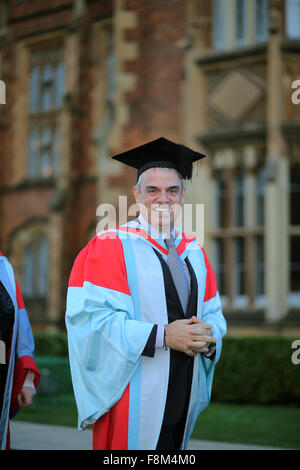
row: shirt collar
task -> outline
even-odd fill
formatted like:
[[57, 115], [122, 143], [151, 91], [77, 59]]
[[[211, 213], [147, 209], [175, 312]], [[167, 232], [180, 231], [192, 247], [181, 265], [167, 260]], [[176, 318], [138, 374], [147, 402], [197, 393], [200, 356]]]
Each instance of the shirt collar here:
[[[139, 214], [138, 219], [141, 226], [144, 231], [149, 234], [151, 238], [158, 240], [158, 239], [163, 240], [167, 238], [169, 238], [169, 234], [170, 232], [162, 232], [158, 230], [152, 225], [148, 223], [141, 214]], [[175, 228], [174, 228], [170, 231], [173, 236], [175, 239]]]

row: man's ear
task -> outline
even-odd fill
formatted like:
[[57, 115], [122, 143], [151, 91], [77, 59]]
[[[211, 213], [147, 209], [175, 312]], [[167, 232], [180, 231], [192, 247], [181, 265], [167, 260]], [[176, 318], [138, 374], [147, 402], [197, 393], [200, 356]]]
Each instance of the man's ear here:
[[138, 190], [137, 186], [134, 186], [133, 189], [133, 193], [136, 203], [140, 203], [141, 198], [139, 190]]

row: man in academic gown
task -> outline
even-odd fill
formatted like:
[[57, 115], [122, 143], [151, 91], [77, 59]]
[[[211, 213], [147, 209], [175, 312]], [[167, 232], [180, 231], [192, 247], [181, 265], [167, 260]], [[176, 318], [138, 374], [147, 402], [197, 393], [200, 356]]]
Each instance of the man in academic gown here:
[[138, 218], [120, 227], [105, 230], [96, 235], [76, 258], [71, 274], [68, 289], [66, 318], [72, 379], [78, 410], [78, 425], [81, 430], [93, 423], [93, 449], [185, 449], [188, 444], [197, 416], [209, 404], [214, 368], [220, 356], [222, 337], [226, 331], [226, 324], [222, 311], [214, 273], [203, 249], [194, 238], [174, 228], [176, 212], [183, 204], [185, 193], [182, 180], [192, 178], [193, 162], [205, 156], [162, 137], [113, 158], [138, 169], [138, 182], [134, 189], [134, 195], [141, 208]]
[[10, 443], [9, 420], [22, 408], [30, 405], [40, 379], [40, 373], [34, 359], [34, 340], [30, 324], [24, 304], [21, 292], [15, 277], [13, 269], [6, 257], [0, 252], [0, 351], [1, 355], [0, 366], [0, 450], [10, 450]]

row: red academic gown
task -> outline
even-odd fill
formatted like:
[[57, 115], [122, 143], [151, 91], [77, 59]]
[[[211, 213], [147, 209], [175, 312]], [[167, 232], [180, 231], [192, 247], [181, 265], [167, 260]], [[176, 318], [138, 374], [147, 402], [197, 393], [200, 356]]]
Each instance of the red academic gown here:
[[[22, 388], [28, 371], [31, 371], [35, 373], [34, 384], [35, 388], [37, 388], [40, 380], [40, 373], [34, 359], [28, 350], [28, 355], [26, 354], [16, 357], [14, 369], [11, 398], [10, 403], [10, 410], [9, 417], [13, 418], [19, 410], [20, 408], [17, 401], [17, 397]], [[22, 335], [22, 317], [27, 316], [23, 299], [19, 286], [15, 279], [16, 291], [16, 302], [18, 309], [18, 315], [15, 314], [15, 320], [13, 328], [11, 331], [11, 340], [12, 338], [14, 328], [18, 328], [18, 335]], [[10, 440], [9, 423], [8, 426], [6, 447], [6, 451], [10, 449]], [[7, 363], [9, 363], [12, 353], [16, 355], [16, 351], [11, 351], [11, 343], [10, 347], [7, 351]], [[31, 349], [33, 338], [28, 338], [28, 345]], [[4, 256], [0, 251], [0, 257], [4, 257]], [[16, 322], [16, 318], [19, 319], [17, 326]], [[6, 259], [5, 263], [9, 263]], [[27, 335], [27, 331], [23, 334]]]

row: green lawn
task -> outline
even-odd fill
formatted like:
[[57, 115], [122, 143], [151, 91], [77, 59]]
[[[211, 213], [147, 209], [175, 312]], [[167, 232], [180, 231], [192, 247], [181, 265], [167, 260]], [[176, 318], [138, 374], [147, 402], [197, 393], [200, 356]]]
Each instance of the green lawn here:
[[300, 449], [300, 408], [279, 406], [243, 405], [213, 403], [199, 415], [192, 437], [198, 439], [238, 443], [262, 445], [277, 447]]
[[[277, 447], [300, 449], [300, 408], [277, 406], [243, 405], [212, 403], [198, 418], [192, 438], [197, 439], [249, 444], [263, 445]], [[77, 427], [77, 413], [73, 395], [59, 395], [54, 398], [44, 397], [39, 397], [31, 407], [21, 410], [14, 419], [19, 420], [40, 423]]]
[[38, 398], [30, 407], [20, 410], [14, 419], [17, 420], [37, 423], [57, 425], [75, 427], [77, 427], [77, 410], [73, 395], [58, 395], [53, 398], [45, 396]]

